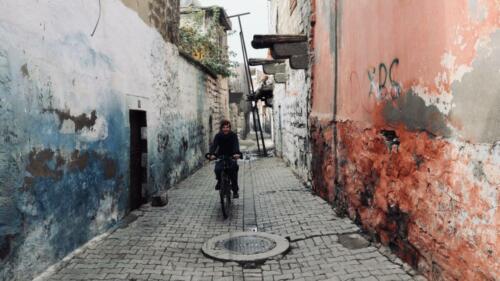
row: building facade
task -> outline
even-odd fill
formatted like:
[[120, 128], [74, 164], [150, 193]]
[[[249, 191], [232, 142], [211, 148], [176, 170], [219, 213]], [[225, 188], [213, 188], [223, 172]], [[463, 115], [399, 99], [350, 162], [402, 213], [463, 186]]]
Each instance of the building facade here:
[[[294, 77], [293, 72], [288, 76], [287, 89], [293, 90], [292, 85], [301, 81], [311, 88], [310, 94], [295, 95], [299, 101], [291, 107], [281, 106], [281, 116], [292, 115], [298, 110], [305, 110], [307, 101], [310, 105], [307, 127], [311, 145], [311, 171], [314, 191], [333, 204], [339, 214], [345, 214], [360, 224], [375, 239], [392, 248], [398, 255], [432, 280], [495, 280], [500, 276], [499, 247], [500, 130], [497, 125], [500, 120], [500, 86], [495, 77], [499, 71], [500, 8], [495, 0], [465, 1], [383, 1], [363, 0], [349, 1], [335, 0], [295, 1], [273, 0], [276, 34], [305, 34], [309, 37], [311, 61], [311, 80]], [[309, 5], [310, 13], [301, 17], [310, 21], [303, 24], [293, 13], [303, 5]], [[292, 128], [287, 141], [299, 142], [303, 130]], [[291, 98], [278, 91], [275, 95], [275, 105], [287, 103]], [[291, 159], [283, 148], [285, 158]]]
[[230, 64], [227, 39], [227, 33], [232, 27], [231, 22], [223, 8], [216, 6], [204, 7], [195, 1], [182, 1], [180, 12], [180, 28], [181, 44], [180, 49], [208, 68], [214, 75], [207, 83], [207, 88], [209, 89], [210, 117], [211, 122], [210, 127], [212, 138], [219, 130], [219, 125], [221, 120], [226, 119], [230, 119], [229, 102], [229, 88]]
[[[311, 141], [309, 131], [309, 122], [308, 118], [311, 106], [310, 102], [312, 73], [310, 68], [306, 69], [292, 69], [287, 61], [286, 71], [287, 79], [286, 83], [275, 83], [274, 89], [273, 108], [273, 126], [274, 136], [273, 138], [277, 155], [283, 158], [284, 160], [303, 181], [307, 182], [311, 181]], [[291, 1], [287, 0], [276, 0], [271, 2], [271, 29], [276, 34], [309, 34], [311, 26], [309, 19], [311, 6], [308, 0]]]
[[179, 55], [178, 48], [179, 2], [175, 0], [43, 1], [32, 2], [6, 1], [0, 2], [0, 129], [2, 133], [0, 139], [0, 280], [28, 280], [90, 239], [117, 224], [123, 217], [157, 192], [164, 191], [202, 165], [208, 142], [210, 106], [209, 88], [215, 79], [199, 65]]

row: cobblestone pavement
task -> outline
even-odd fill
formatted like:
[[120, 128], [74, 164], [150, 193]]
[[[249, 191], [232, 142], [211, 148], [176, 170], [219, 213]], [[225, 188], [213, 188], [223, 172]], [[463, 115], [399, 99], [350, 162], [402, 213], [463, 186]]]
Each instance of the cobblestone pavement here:
[[[131, 215], [132, 221], [99, 241], [83, 247], [55, 273], [42, 280], [190, 280], [242, 280], [246, 281], [307, 280], [359, 280], [374, 281], [415, 279], [402, 268], [409, 268], [397, 259], [385, 257], [375, 246], [364, 245], [355, 249], [343, 239], [360, 230], [350, 220], [336, 217], [330, 206], [303, 186], [283, 163], [273, 158], [240, 162], [240, 199], [235, 200], [230, 219], [223, 220], [220, 209], [218, 193], [214, 191], [215, 180], [212, 171], [213, 165], [206, 166], [168, 192], [169, 205], [159, 208], [145, 206]], [[262, 264], [249, 264], [243, 265], [233, 262], [220, 262], [205, 257], [201, 251], [202, 244], [211, 237], [226, 233], [254, 229], [290, 238], [291, 250], [287, 253], [269, 260]]]

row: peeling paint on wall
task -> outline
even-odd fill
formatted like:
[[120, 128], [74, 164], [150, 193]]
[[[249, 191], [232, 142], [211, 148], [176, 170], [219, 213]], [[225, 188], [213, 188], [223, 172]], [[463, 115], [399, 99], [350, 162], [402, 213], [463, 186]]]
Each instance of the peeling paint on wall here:
[[479, 22], [483, 21], [487, 18], [488, 14], [488, 8], [485, 4], [484, 1], [478, 0], [468, 0], [468, 6], [470, 13], [472, 19]]
[[[314, 60], [311, 124], [313, 187], [316, 192], [362, 226], [367, 231], [432, 280], [495, 280], [500, 274], [500, 264], [497, 259], [500, 244], [498, 238], [500, 169], [498, 124], [500, 113], [498, 75], [500, 35], [498, 2], [485, 0], [435, 1], [359, 1], [339, 1], [337, 8], [333, 2], [329, 12], [325, 12], [325, 3], [317, 0], [314, 10], [314, 53], [320, 60]], [[335, 14], [339, 15], [338, 30], [339, 52], [325, 44], [334, 32], [330, 23]], [[334, 64], [338, 67], [337, 86], [330, 82], [335, 80]], [[331, 111], [323, 106], [333, 102]], [[334, 120], [334, 106], [339, 109]], [[400, 18], [411, 19], [399, 23]]]
[[[347, 213], [379, 238], [384, 244], [389, 245], [395, 250], [408, 262], [424, 271], [435, 262], [448, 274], [455, 276], [462, 274], [472, 279], [479, 274], [487, 276], [496, 262], [493, 258], [496, 248], [495, 211], [498, 207], [498, 192], [491, 188], [498, 185], [499, 181], [487, 181], [481, 176], [474, 176], [476, 166], [467, 169], [469, 158], [479, 162], [484, 161], [494, 166], [500, 164], [494, 157], [499, 146], [493, 146], [489, 152], [480, 153], [470, 145], [463, 147], [461, 143], [452, 144], [444, 140], [439, 140], [424, 132], [420, 133], [407, 132], [403, 127], [396, 130], [400, 142], [397, 151], [391, 151], [387, 148], [384, 138], [377, 129], [366, 129], [357, 127], [349, 122], [341, 125], [339, 136], [343, 148], [341, 158], [345, 160], [341, 167], [342, 175], [341, 179], [342, 194], [335, 194], [336, 198], [348, 202]], [[451, 257], [447, 255], [441, 257], [435, 254], [441, 241], [447, 241], [447, 247], [442, 251], [461, 251]], [[461, 268], [468, 268], [472, 270], [461, 272]], [[459, 167], [465, 168], [462, 172], [458, 172]], [[459, 259], [467, 256], [466, 260]]]
[[454, 106], [451, 112], [451, 119], [455, 121], [458, 128], [463, 132], [464, 138], [475, 142], [492, 143], [500, 140], [500, 104], [500, 83], [498, 76], [500, 73], [500, 30], [492, 34], [487, 45], [483, 46], [478, 49], [478, 56], [473, 62], [471, 71], [463, 76], [462, 81], [457, 81], [452, 84]]
[[97, 116], [96, 117], [96, 112], [95, 110], [91, 112], [88, 117], [86, 113], [84, 113], [78, 116], [73, 116], [71, 115], [69, 110], [65, 111], [63, 111], [55, 109], [46, 109], [42, 112], [47, 112], [56, 114], [58, 116], [60, 123], [60, 129], [66, 121], [71, 121], [76, 131], [80, 131], [84, 128], [90, 128], [96, 124]]
[[426, 131], [434, 135], [447, 137], [451, 136], [451, 130], [448, 126], [447, 118], [434, 105], [426, 106], [424, 101], [419, 97], [410, 91], [401, 97], [396, 99], [395, 101], [388, 101], [384, 103], [382, 114], [386, 122], [393, 125], [404, 124], [410, 131], [420, 131], [418, 130]]
[[[129, 128], [127, 95], [134, 95], [151, 102], [144, 105], [148, 118], [148, 186], [145, 192], [147, 196], [168, 188], [200, 166], [209, 143], [206, 134], [208, 119], [208, 106], [204, 99], [207, 75], [180, 57], [175, 46], [165, 41], [165, 36], [143, 22], [139, 16], [118, 0], [102, 1], [103, 20], [94, 36], [90, 37], [88, 28], [99, 11], [99, 2], [56, 2], [44, 0], [34, 3], [2, 2], [0, 12], [0, 250], [0, 280], [28, 280], [96, 235], [105, 231], [122, 219], [128, 211], [129, 187]], [[164, 6], [168, 1], [161, 1]]]

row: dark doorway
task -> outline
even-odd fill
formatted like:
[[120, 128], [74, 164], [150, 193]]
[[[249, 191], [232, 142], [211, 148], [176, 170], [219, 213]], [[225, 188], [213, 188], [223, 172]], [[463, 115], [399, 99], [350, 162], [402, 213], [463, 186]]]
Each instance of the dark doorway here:
[[130, 211], [138, 208], [145, 202], [145, 198], [144, 194], [147, 181], [147, 126], [146, 111], [130, 110], [129, 114], [130, 128], [130, 193], [129, 200]]

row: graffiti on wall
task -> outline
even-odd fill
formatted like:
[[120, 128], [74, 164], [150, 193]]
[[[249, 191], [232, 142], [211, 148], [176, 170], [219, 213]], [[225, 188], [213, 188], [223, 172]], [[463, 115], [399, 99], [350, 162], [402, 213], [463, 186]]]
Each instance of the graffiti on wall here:
[[395, 80], [393, 72], [399, 64], [399, 58], [394, 58], [389, 67], [384, 63], [380, 63], [378, 69], [374, 67], [374, 68], [368, 71], [368, 76], [370, 84], [369, 96], [374, 95], [377, 100], [393, 100], [400, 97], [402, 89], [401, 84]]

